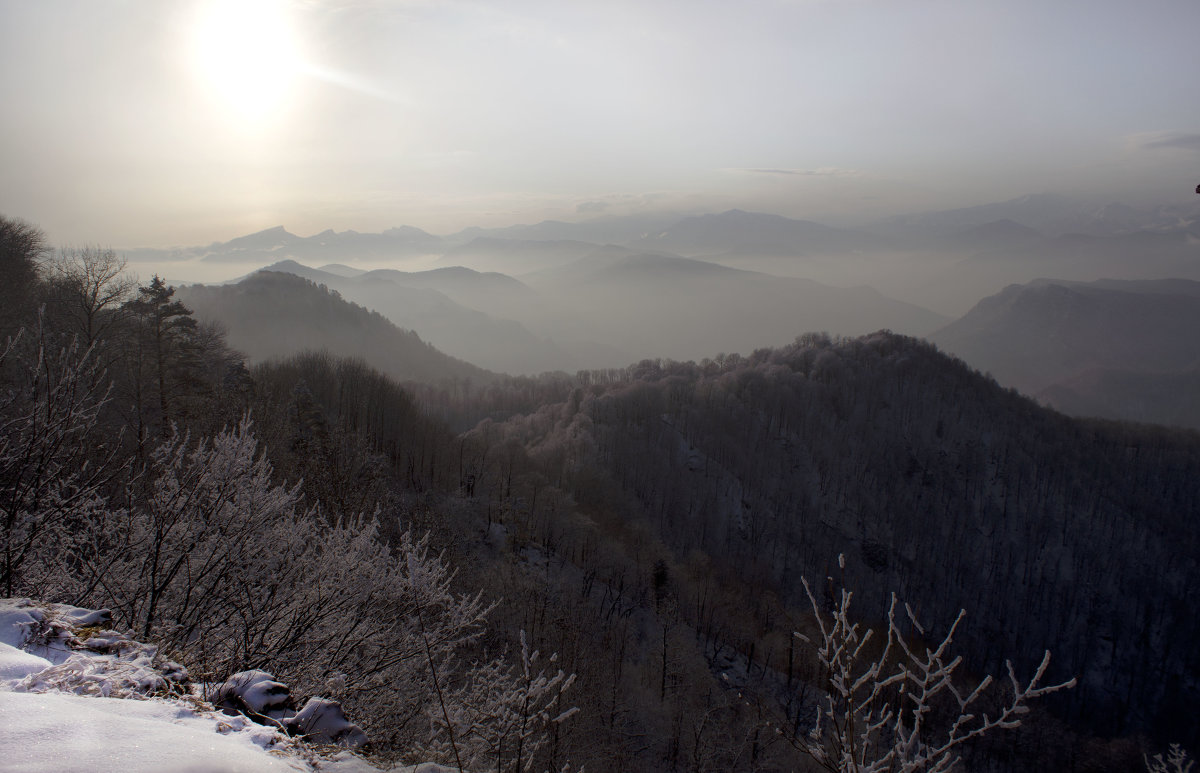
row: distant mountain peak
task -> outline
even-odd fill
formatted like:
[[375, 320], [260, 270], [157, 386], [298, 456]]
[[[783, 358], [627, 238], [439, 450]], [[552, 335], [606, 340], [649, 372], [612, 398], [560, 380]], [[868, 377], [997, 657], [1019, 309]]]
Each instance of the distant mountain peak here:
[[273, 263], [258, 270], [263, 271], [269, 271], [293, 273], [297, 270], [308, 270], [309, 267], [303, 265], [292, 259], [286, 259]]
[[301, 241], [301, 238], [289, 232], [282, 226], [277, 226], [244, 236], [232, 239], [223, 246], [229, 249], [259, 249], [291, 245]]
[[394, 237], [411, 237], [434, 238], [431, 234], [417, 227], [405, 225], [389, 228], [383, 231], [383, 235]]

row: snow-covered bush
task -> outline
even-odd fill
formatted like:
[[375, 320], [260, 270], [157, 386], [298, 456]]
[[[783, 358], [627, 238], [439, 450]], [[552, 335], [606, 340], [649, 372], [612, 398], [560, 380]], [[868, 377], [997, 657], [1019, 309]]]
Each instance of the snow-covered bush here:
[[[990, 675], [972, 686], [963, 682], [961, 657], [949, 653], [956, 629], [965, 614], [961, 611], [942, 640], [931, 646], [919, 645], [901, 631], [897, 618], [897, 600], [893, 595], [882, 640], [850, 619], [851, 593], [843, 588], [830, 613], [823, 613], [807, 582], [803, 581], [821, 634], [816, 653], [823, 672], [825, 696], [819, 703], [812, 730], [789, 740], [831, 773], [943, 773], [957, 769], [963, 744], [996, 729], [1016, 729], [1031, 700], [1074, 685], [1075, 679], [1060, 684], [1040, 686], [1051, 655], [1047, 651], [1033, 677], [1024, 685], [1016, 678], [1011, 663], [1007, 663], [1008, 689], [989, 690], [996, 682]], [[927, 637], [910, 608], [905, 605], [906, 617], [921, 642]], [[990, 716], [984, 703], [993, 705]]]
[[98, 632], [84, 640], [73, 638], [69, 645], [80, 652], [71, 655], [63, 662], [48, 667], [22, 681], [17, 689], [30, 692], [53, 691], [112, 698], [144, 698], [179, 690], [187, 679], [186, 668], [159, 655], [157, 647], [133, 640], [115, 631], [106, 630]]

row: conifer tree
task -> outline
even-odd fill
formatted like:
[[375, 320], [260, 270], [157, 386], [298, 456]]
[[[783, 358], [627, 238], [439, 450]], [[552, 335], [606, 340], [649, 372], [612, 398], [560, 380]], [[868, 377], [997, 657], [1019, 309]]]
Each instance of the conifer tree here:
[[176, 398], [184, 386], [197, 380], [199, 352], [196, 343], [197, 324], [190, 310], [173, 298], [175, 290], [155, 274], [149, 286], [139, 287], [137, 296], [122, 307], [131, 314], [134, 325], [133, 349], [131, 353], [132, 387], [139, 443], [144, 443], [151, 423], [156, 425], [163, 438], [169, 436], [171, 423], [176, 420]]

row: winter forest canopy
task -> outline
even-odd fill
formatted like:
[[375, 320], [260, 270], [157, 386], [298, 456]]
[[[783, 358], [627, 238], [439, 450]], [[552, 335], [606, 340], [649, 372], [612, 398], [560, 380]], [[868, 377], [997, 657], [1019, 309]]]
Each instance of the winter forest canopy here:
[[[359, 750], [380, 765], [434, 761], [468, 770], [818, 770], [996, 770], [1127, 770], [1176, 741], [1192, 749], [1199, 739], [1200, 671], [1193, 589], [1199, 580], [1200, 437], [1188, 430], [1063, 417], [913, 338], [882, 332], [850, 339], [809, 333], [782, 347], [689, 362], [650, 359], [624, 368], [508, 378], [444, 356], [412, 334], [397, 330], [392, 359], [417, 369], [388, 376], [361, 360], [313, 350], [249, 363], [157, 277], [139, 286], [109, 249], [50, 251], [35, 226], [3, 218], [0, 427], [0, 579], [4, 596], [110, 611], [113, 627], [160, 648], [210, 701], [230, 676], [265, 672], [302, 698], [335, 700], [370, 743]], [[324, 287], [297, 280], [314, 313], [395, 331]], [[259, 305], [287, 298], [262, 287]]]

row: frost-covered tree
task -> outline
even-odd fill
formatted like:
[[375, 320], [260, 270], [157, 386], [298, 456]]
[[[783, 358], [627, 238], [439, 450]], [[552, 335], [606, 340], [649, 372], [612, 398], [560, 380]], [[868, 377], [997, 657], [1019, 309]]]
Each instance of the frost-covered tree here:
[[1047, 651], [1032, 678], [1023, 685], [1007, 662], [1007, 688], [1002, 688], [991, 675], [972, 685], [961, 672], [962, 658], [949, 653], [955, 632], [965, 613], [960, 612], [940, 642], [924, 645], [927, 635], [908, 606], [903, 607], [912, 632], [904, 633], [897, 618], [897, 600], [893, 594], [882, 639], [852, 620], [849, 613], [852, 594], [843, 588], [828, 614], [824, 613], [807, 582], [803, 582], [821, 635], [816, 652], [823, 674], [825, 695], [819, 702], [811, 731], [791, 737], [793, 744], [831, 773], [944, 773], [958, 769], [964, 744], [994, 730], [1017, 728], [1031, 700], [1074, 685], [1075, 679], [1056, 685], [1041, 685], [1051, 657]]
[[244, 669], [267, 669], [302, 694], [333, 694], [379, 743], [392, 747], [420, 742], [428, 731], [427, 712], [434, 692], [428, 660], [444, 668], [460, 649], [482, 634], [490, 607], [479, 594], [463, 595], [452, 590], [453, 571], [429, 549], [428, 540], [403, 531], [388, 545], [379, 539], [376, 519], [362, 516], [328, 517], [315, 508], [301, 507], [299, 488], [276, 485], [270, 464], [260, 452], [249, 419], [199, 443], [175, 433], [152, 452], [140, 479], [140, 485], [107, 544], [92, 559], [103, 568], [100, 602], [111, 607], [120, 622], [181, 658], [197, 676], [212, 682]]
[[61, 580], [73, 573], [74, 545], [87, 534], [105, 509], [100, 491], [118, 466], [114, 462], [115, 441], [106, 443], [98, 429], [98, 413], [107, 398], [107, 380], [89, 351], [82, 351], [76, 342], [58, 346], [39, 318], [36, 328], [23, 332], [0, 349], [0, 569], [0, 590], [10, 596], [17, 592], [48, 598], [62, 593]]
[[297, 493], [272, 484], [270, 463], [256, 454], [257, 446], [249, 420], [208, 440], [192, 444], [186, 435], [175, 433], [152, 452], [141, 474], [140, 488], [110, 549], [116, 556], [104, 584], [125, 621], [144, 637], [182, 646], [207, 624], [229, 594], [230, 584], [250, 567], [255, 552], [264, 549], [263, 541], [274, 538], [274, 527], [294, 515]]

